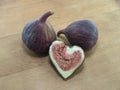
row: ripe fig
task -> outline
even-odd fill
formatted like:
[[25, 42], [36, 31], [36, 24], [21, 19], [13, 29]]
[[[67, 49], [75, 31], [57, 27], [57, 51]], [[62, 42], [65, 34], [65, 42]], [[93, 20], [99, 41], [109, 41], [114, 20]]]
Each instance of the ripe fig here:
[[30, 22], [24, 27], [22, 34], [22, 39], [24, 43], [29, 49], [38, 54], [47, 54], [49, 50], [49, 47], [54, 40], [56, 40], [56, 34], [52, 26], [48, 21], [47, 23], [47, 18], [54, 13], [51, 11], [49, 11], [47, 12], [38, 19]]
[[56, 69], [63, 78], [66, 79], [71, 76], [76, 69], [81, 66], [84, 60], [84, 52], [81, 47], [75, 46], [70, 47], [66, 45], [63, 41], [59, 41], [57, 40], [55, 41], [51, 44], [51, 45], [49, 49], [49, 54], [51, 61], [55, 67]]
[[98, 39], [98, 33], [97, 26], [92, 21], [88, 20], [78, 20], [80, 21], [76, 21], [72, 23], [69, 25], [64, 29], [57, 32], [57, 36], [61, 36], [59, 35], [64, 34], [68, 40], [71, 45], [77, 45], [83, 48], [84, 51], [87, 51], [93, 48], [95, 45]]

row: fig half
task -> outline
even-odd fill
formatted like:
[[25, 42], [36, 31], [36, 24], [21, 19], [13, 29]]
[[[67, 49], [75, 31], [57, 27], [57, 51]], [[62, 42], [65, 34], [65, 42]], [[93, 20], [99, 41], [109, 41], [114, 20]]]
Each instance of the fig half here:
[[55, 67], [56, 69], [63, 78], [66, 79], [73, 74], [74, 71], [79, 67], [80, 67], [84, 60], [84, 58], [85, 58], [83, 49], [81, 47], [75, 46], [70, 47], [65, 44], [64, 42], [56, 40], [57, 41], [54, 41], [51, 45], [49, 49], [49, 54], [51, 61]]

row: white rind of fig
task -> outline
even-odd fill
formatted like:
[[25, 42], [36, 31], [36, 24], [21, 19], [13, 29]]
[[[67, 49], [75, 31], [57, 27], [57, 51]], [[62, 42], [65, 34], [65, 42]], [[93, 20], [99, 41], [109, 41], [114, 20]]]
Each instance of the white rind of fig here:
[[53, 57], [52, 48], [54, 45], [64, 43], [64, 42], [56, 40], [57, 41], [54, 41], [51, 45], [49, 49], [49, 55], [52, 62], [55, 67], [61, 76], [65, 79], [66, 79], [73, 74], [73, 73], [77, 68], [81, 66], [84, 61], [85, 56], [84, 53], [83, 49], [81, 47], [75, 46], [70, 47], [66, 45], [66, 53], [70, 55], [74, 52], [76, 51], [80, 51], [81, 55], [80, 62], [73, 68], [67, 71], [62, 70], [59, 65], [58, 65], [56, 61]]

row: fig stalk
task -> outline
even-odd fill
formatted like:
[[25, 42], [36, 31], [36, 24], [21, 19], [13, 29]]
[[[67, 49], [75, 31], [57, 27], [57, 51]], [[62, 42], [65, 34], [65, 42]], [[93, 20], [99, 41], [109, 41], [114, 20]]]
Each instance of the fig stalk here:
[[49, 16], [50, 16], [54, 14], [54, 12], [50, 10], [51, 11], [46, 12], [44, 15], [43, 14], [39, 20], [41, 22], [45, 22]]
[[64, 30], [61, 30], [57, 32], [57, 33], [58, 38], [61, 34], [65, 34]]

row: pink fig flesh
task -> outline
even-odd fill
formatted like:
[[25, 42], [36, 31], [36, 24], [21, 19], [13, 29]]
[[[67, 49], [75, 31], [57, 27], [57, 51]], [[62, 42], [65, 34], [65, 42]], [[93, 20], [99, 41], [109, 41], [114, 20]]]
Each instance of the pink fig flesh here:
[[67, 53], [65, 52], [67, 51], [66, 48], [65, 44], [60, 44], [53, 46], [52, 50], [53, 52], [53, 56], [58, 64], [59, 64], [60, 68], [64, 71], [66, 71], [70, 70], [70, 69], [75, 67], [77, 64], [78, 63], [80, 62], [81, 55], [80, 51], [76, 51], [74, 52], [70, 55]]

